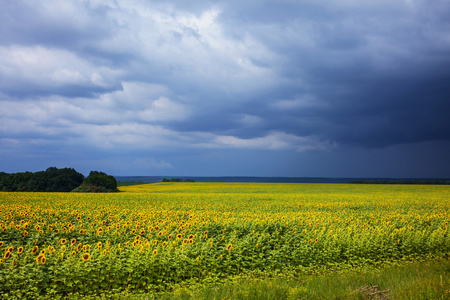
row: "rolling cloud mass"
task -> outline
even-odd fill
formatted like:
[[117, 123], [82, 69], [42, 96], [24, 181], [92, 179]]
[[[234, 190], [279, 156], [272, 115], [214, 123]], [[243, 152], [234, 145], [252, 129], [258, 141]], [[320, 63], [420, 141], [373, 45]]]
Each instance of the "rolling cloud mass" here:
[[354, 0], [276, 1], [218, 1], [70, 0], [16, 1], [0, 0], [0, 171], [11, 172], [43, 170], [50, 166], [71, 167], [85, 173], [91, 170], [101, 170], [114, 175], [247, 176], [391, 177], [450, 177], [450, 2], [445, 0], [400, 0], [358, 1]]

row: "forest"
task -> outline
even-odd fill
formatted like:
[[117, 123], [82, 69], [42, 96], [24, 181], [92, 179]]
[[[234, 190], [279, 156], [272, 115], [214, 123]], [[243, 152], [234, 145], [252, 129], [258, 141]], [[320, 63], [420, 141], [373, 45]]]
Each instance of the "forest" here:
[[65, 168], [59, 169], [55, 167], [49, 167], [46, 171], [10, 173], [0, 172], [0, 191], [13, 192], [73, 192], [117, 192], [117, 183], [114, 177], [103, 172], [95, 171], [91, 171], [88, 177], [86, 177], [72, 168]]

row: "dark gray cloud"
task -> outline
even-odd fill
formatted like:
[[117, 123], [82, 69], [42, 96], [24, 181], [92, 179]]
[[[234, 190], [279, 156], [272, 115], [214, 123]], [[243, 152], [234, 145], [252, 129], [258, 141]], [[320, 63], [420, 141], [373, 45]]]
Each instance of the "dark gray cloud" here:
[[[207, 175], [214, 172], [205, 166], [220, 156], [216, 165], [230, 164], [229, 159], [238, 153], [242, 163], [224, 173], [239, 173], [239, 166], [251, 156], [253, 174], [278, 172], [280, 165], [286, 166], [285, 174], [307, 176], [276, 157], [281, 154], [286, 160], [305, 164], [308, 157], [319, 165], [318, 159], [331, 160], [328, 168], [323, 167], [323, 176], [334, 174], [332, 170], [351, 157], [375, 159], [378, 154], [389, 162], [403, 155], [412, 159], [415, 153], [441, 153], [449, 150], [450, 130], [450, 91], [448, 84], [450, 77], [450, 21], [446, 15], [450, 8], [449, 1], [380, 1], [369, 3], [327, 0], [319, 1], [137, 1], [8, 1], [0, 0], [0, 150], [10, 161], [16, 154], [34, 150], [51, 162], [53, 157], [75, 156], [70, 160], [85, 165], [89, 159], [77, 158], [77, 153], [92, 153], [115, 158], [101, 160], [103, 166], [116, 161], [115, 172], [125, 172], [127, 164], [137, 171], [139, 165], [177, 173], [190, 168], [182, 154], [187, 152]], [[435, 156], [428, 167], [423, 165], [414, 170], [398, 165], [399, 173], [386, 166], [386, 176], [423, 172], [432, 176], [432, 170], [450, 165], [449, 159]], [[255, 168], [256, 161], [273, 161], [266, 168]], [[64, 149], [57, 156], [45, 155], [47, 149]], [[133, 152], [134, 160], [117, 158]], [[341, 175], [363, 174], [355, 169]]]

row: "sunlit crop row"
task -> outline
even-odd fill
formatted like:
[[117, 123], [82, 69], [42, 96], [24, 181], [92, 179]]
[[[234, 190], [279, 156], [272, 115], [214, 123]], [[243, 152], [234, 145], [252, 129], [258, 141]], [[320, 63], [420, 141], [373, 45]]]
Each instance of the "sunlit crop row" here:
[[255, 270], [309, 270], [320, 267], [357, 265], [429, 254], [450, 254], [448, 223], [450, 215], [449, 186], [400, 186], [296, 184], [166, 183], [121, 187], [122, 193], [108, 194], [40, 193], [0, 193], [0, 296], [20, 290], [24, 295], [82, 293], [124, 289], [161, 290], [193, 278], [219, 277]]

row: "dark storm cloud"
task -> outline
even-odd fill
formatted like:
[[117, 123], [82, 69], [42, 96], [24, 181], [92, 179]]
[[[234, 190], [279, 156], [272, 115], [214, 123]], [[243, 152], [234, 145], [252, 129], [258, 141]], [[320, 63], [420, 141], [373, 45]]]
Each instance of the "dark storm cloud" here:
[[[324, 139], [368, 147], [375, 147], [430, 140], [450, 140], [449, 104], [450, 92], [448, 85], [450, 78], [450, 45], [447, 32], [450, 28], [449, 19], [444, 17], [450, 4], [436, 0], [432, 5], [410, 2], [411, 7], [401, 3], [373, 5], [349, 5], [332, 3], [327, 8], [319, 2], [314, 4], [272, 3], [262, 4], [255, 9], [248, 5], [237, 6], [229, 19], [226, 13], [221, 16], [229, 22], [228, 29], [235, 32], [247, 30], [264, 42], [265, 46], [284, 58], [285, 62], [276, 67], [279, 75], [291, 82], [278, 94], [271, 94], [265, 101], [260, 98], [249, 103], [242, 111], [251, 112], [269, 121], [274, 129], [300, 135], [317, 135]], [[274, 111], [270, 104], [279, 99], [290, 99], [294, 102], [289, 109]], [[307, 96], [314, 95], [316, 107], [300, 105], [302, 94]], [[268, 104], [265, 112], [260, 109], [261, 104]], [[243, 26], [231, 26], [235, 22]]]
[[[122, 162], [130, 164], [172, 168], [172, 164], [164, 159], [163, 151], [172, 151], [171, 158], [178, 165], [185, 165], [175, 153], [194, 153], [198, 158], [212, 151], [240, 151], [241, 158], [266, 156], [244, 151], [290, 151], [292, 159], [301, 151], [336, 151], [340, 149], [374, 149], [394, 158], [409, 145], [422, 149], [447, 149], [450, 138], [450, 90], [447, 85], [450, 80], [450, 20], [447, 16], [450, 6], [449, 1], [377, 1], [368, 3], [354, 0], [292, 1], [148, 1], [130, 0], [104, 1], [100, 0], [68, 1], [0, 1], [0, 137], [1, 153], [13, 153], [12, 149], [34, 149], [45, 154], [45, 147], [71, 149], [96, 149], [97, 153], [119, 157], [121, 153], [133, 153], [142, 157], [150, 151], [154, 158]], [[348, 156], [335, 154], [337, 160]]]

